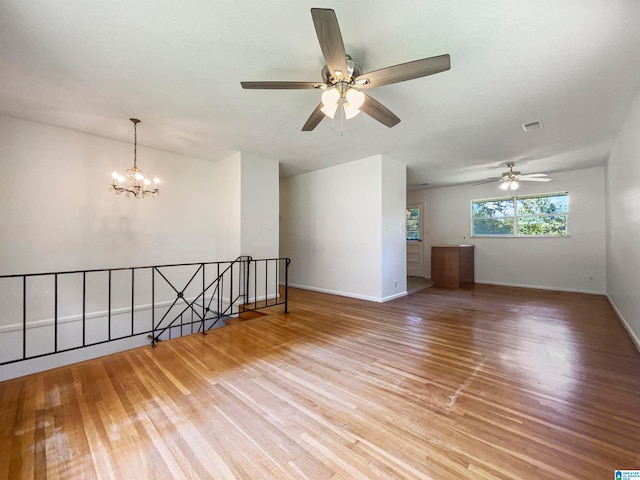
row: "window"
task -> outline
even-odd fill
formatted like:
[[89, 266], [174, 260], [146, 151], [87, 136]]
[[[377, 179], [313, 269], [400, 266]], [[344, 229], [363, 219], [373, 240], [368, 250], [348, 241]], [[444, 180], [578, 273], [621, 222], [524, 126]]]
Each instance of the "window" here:
[[406, 237], [408, 241], [417, 241], [421, 240], [421, 234], [420, 236], [421, 226], [421, 207], [417, 205], [411, 205], [406, 208]]
[[519, 196], [482, 200], [474, 200], [471, 205], [472, 225], [472, 236], [552, 236], [567, 236], [568, 192], [562, 192], [540, 195]]

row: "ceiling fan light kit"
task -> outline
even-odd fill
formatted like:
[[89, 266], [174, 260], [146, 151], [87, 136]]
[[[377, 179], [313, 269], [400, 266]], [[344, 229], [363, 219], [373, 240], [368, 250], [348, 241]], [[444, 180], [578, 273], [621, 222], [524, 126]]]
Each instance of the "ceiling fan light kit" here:
[[347, 120], [353, 118], [362, 111], [384, 125], [391, 128], [401, 120], [386, 107], [360, 90], [363, 89], [401, 82], [442, 72], [450, 69], [450, 58], [448, 54], [426, 58], [392, 66], [363, 74], [360, 67], [346, 54], [342, 37], [335, 12], [331, 9], [312, 8], [311, 13], [318, 40], [326, 63], [322, 71], [324, 83], [312, 82], [273, 81], [241, 82], [242, 89], [323, 89], [321, 102], [315, 109], [304, 125], [301, 131], [312, 131], [325, 116], [333, 119], [338, 112]]
[[346, 119], [351, 119], [360, 113], [360, 109], [364, 103], [365, 99], [365, 95], [360, 91], [353, 88], [344, 87], [343, 83], [339, 83], [338, 86], [326, 89], [321, 96], [323, 106], [321, 110], [327, 117], [333, 119], [338, 108], [342, 107]]
[[503, 182], [500, 186], [501, 189], [506, 190], [515, 190], [519, 188], [519, 185], [517, 181], [513, 180], [506, 180], [508, 181], [503, 181]]

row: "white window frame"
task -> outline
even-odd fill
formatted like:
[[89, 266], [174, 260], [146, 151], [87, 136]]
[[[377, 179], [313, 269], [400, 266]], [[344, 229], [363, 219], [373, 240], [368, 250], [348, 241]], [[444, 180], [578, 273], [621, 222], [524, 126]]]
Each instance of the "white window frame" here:
[[[519, 195], [481, 199], [476, 199], [471, 201], [470, 205], [471, 225], [471, 237], [484, 238], [565, 238], [570, 237], [569, 232], [569, 215], [570, 211], [569, 204], [569, 192], [565, 191], [548, 193]], [[518, 218], [527, 217], [545, 217], [548, 216], [566, 216], [566, 233], [563, 235], [526, 235], [517, 233]], [[538, 198], [550, 197], [563, 195], [567, 197], [567, 211], [554, 214], [536, 214], [518, 215], [517, 210], [517, 199]], [[504, 201], [507, 200], [513, 200], [513, 216], [497, 217], [473, 217], [473, 207], [474, 203], [478, 203], [496, 201]], [[476, 234], [474, 231], [474, 220], [485, 219], [508, 218], [513, 218], [513, 229], [511, 234]]]

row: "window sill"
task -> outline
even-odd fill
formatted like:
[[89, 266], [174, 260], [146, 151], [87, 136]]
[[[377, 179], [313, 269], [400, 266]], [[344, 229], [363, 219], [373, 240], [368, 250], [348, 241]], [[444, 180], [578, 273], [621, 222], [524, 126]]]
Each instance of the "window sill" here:
[[572, 238], [572, 235], [520, 235], [516, 236], [512, 235], [471, 235], [470, 238], [498, 238], [529, 239], [552, 238]]

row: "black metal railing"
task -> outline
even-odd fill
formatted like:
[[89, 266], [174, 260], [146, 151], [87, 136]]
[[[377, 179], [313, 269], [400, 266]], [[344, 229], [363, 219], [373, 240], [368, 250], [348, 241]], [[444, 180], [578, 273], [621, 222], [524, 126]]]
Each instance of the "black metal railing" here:
[[223, 320], [245, 311], [281, 305], [288, 311], [288, 258], [254, 259], [248, 256], [241, 256], [232, 261], [194, 263], [27, 274], [0, 275], [0, 365], [4, 365], [135, 337], [146, 335], [154, 348], [158, 341], [197, 332], [205, 334], [209, 330], [223, 325]]

